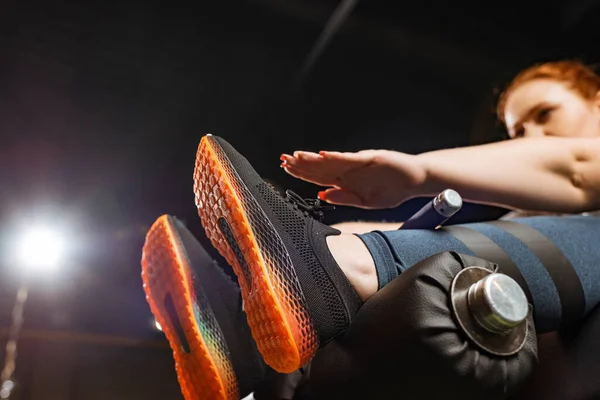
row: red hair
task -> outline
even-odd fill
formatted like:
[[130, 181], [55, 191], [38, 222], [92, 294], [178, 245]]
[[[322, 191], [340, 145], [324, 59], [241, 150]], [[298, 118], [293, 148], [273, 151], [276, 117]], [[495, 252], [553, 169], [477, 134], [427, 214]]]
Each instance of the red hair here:
[[504, 123], [504, 115], [507, 99], [514, 90], [523, 84], [530, 81], [538, 79], [549, 79], [564, 83], [583, 97], [587, 99], [592, 99], [600, 90], [600, 76], [595, 73], [593, 69], [578, 61], [558, 61], [534, 65], [522, 71], [513, 79], [504, 92], [500, 96], [497, 108], [497, 116]]

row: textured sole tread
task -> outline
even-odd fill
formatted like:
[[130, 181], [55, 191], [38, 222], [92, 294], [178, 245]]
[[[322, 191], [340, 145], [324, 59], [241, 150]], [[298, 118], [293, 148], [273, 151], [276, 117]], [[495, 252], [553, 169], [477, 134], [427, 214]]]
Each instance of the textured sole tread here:
[[[207, 299], [195, 299], [190, 271], [189, 261], [169, 221], [169, 216], [163, 215], [153, 225], [147, 235], [142, 258], [142, 279], [147, 301], [153, 314], [160, 325], [172, 348], [177, 376], [185, 400], [239, 400], [237, 380], [227, 351], [227, 347], [219, 327], [207, 303], [201, 304]], [[177, 315], [173, 316], [167, 300], [170, 297]], [[182, 331], [188, 346], [181, 340]], [[178, 319], [179, 326], [173, 320]]]
[[[199, 216], [212, 244], [233, 268], [239, 280], [249, 325], [258, 348], [267, 364], [279, 372], [287, 373], [295, 371], [311, 359], [318, 347], [318, 339], [306, 306], [301, 288], [289, 255], [279, 235], [235, 170], [218, 142], [210, 135], [202, 138], [197, 153], [194, 177], [194, 188]], [[232, 234], [237, 245], [232, 247], [228, 239]], [[228, 233], [222, 229], [224, 219], [228, 225]], [[240, 252], [244, 258], [242, 263], [239, 258]]]

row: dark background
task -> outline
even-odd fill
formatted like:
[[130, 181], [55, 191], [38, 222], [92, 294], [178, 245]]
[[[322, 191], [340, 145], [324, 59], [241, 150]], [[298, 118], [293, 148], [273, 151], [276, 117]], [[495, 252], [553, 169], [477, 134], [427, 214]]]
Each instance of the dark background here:
[[[338, 2], [331, 0], [260, 0], [237, 2], [223, 0], [184, 6], [169, 2], [4, 2], [0, 11], [0, 277], [0, 338], [3, 344], [21, 272], [10, 256], [19, 222], [46, 220], [70, 233], [73, 249], [58, 272], [33, 276], [17, 368], [18, 395], [20, 399], [180, 398], [169, 350], [160, 332], [155, 330], [141, 287], [139, 258], [145, 232], [156, 218], [165, 212], [183, 218], [194, 233], [202, 235], [193, 200], [192, 175], [196, 146], [204, 133], [220, 134], [238, 148], [264, 177], [307, 196], [315, 196], [317, 188], [287, 177], [279, 167], [279, 154], [296, 150], [388, 148], [412, 153], [501, 139], [505, 135], [492, 114], [498, 92], [518, 70], [535, 62], [565, 57], [600, 62], [600, 7], [595, 0], [511, 0], [499, 2], [443, 1], [402, 2], [360, 1], [312, 67], [302, 73], [306, 58]], [[422, 203], [419, 199], [396, 210], [369, 212], [339, 208], [327, 222], [358, 218], [401, 220]], [[461, 217], [487, 216], [481, 207], [468, 207]]]

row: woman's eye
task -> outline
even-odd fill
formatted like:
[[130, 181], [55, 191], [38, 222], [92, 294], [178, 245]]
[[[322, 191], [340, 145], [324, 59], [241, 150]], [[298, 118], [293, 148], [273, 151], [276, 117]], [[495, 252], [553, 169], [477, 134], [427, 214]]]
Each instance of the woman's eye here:
[[514, 138], [519, 138], [523, 137], [525, 133], [525, 130], [522, 126], [514, 131]]
[[551, 114], [553, 110], [552, 108], [543, 108], [537, 113], [536, 118], [536, 122], [539, 123], [547, 123], [550, 118]]

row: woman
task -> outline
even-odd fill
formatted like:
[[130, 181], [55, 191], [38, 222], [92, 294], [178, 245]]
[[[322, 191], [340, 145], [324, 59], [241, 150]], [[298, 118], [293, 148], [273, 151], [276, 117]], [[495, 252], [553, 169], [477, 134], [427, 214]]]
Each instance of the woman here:
[[223, 138], [208, 135], [202, 138], [197, 152], [194, 188], [199, 215], [211, 243], [225, 258], [237, 275], [248, 321], [258, 348], [267, 364], [277, 371], [287, 373], [298, 369], [313, 357], [319, 346], [343, 333], [363, 303], [405, 271], [428, 257], [447, 251], [476, 256], [500, 264], [501, 271], [511, 276], [521, 285], [533, 305], [535, 322], [539, 332], [550, 332], [581, 318], [600, 302], [600, 247], [596, 245], [600, 232], [600, 218], [576, 216], [523, 218], [510, 221], [461, 225], [440, 230], [403, 230], [375, 231], [360, 235], [344, 234], [317, 221], [324, 215], [320, 202], [303, 199], [291, 191], [284, 198], [261, 178], [248, 161]]
[[505, 125], [512, 140], [492, 144], [436, 151], [415, 155], [385, 150], [367, 150], [351, 153], [323, 151], [319, 153], [297, 151], [290, 155], [281, 155], [282, 167], [293, 176], [329, 188], [319, 193], [319, 198], [330, 203], [373, 209], [394, 207], [413, 197], [434, 195], [449, 187], [458, 191], [466, 200], [528, 211], [556, 213], [578, 213], [600, 209], [600, 77], [582, 63], [571, 61], [559, 61], [534, 66], [521, 72], [511, 83], [501, 97], [498, 106], [498, 116]]
[[[295, 176], [330, 188], [319, 197], [330, 202], [369, 208], [392, 207], [411, 197], [438, 192], [447, 187], [455, 188], [468, 200], [506, 205], [519, 209], [577, 212], [599, 208], [595, 190], [599, 184], [597, 151], [600, 122], [597, 97], [600, 79], [579, 64], [555, 63], [546, 68], [555, 75], [526, 76], [524, 72], [504, 97], [503, 115], [513, 136], [525, 136], [521, 140], [465, 149], [447, 150], [415, 156], [400, 153], [374, 150], [344, 154], [327, 152], [320, 155], [302, 152], [283, 157], [286, 170]], [[327, 307], [337, 301], [351, 311], [392, 280], [397, 274], [430, 254], [450, 250], [469, 254], [469, 247], [451, 232], [413, 231], [391, 231], [386, 242], [374, 233], [360, 236], [339, 235], [307, 217], [316, 212], [315, 205], [292, 196], [284, 201], [263, 182], [243, 157], [222, 139], [205, 137], [197, 154], [195, 177], [196, 202], [209, 238], [234, 268], [241, 284], [246, 313], [260, 335], [262, 326], [279, 327], [288, 321], [275, 320], [282, 310], [267, 298], [264, 281], [283, 282], [285, 296], [277, 303], [285, 305], [292, 290], [302, 289], [309, 301], [325, 310], [311, 309], [324, 342], [345, 329], [348, 319], [345, 314], [329, 317]], [[520, 252], [524, 248], [502, 240], [514, 240], [508, 231], [482, 224], [466, 227], [496, 241], [516, 264], [516, 275], [522, 275], [537, 307], [536, 321], [541, 331], [553, 331], [565, 318], [560, 301], [572, 301], [560, 293], [561, 283], [544, 274], [545, 266], [532, 263], [534, 255]], [[598, 302], [595, 269], [600, 251], [592, 242], [585, 253], [573, 246], [573, 237], [559, 236], [566, 230], [577, 230], [580, 242], [598, 235], [600, 225], [596, 218], [571, 217], [554, 221], [532, 219], [531, 226], [549, 237], [572, 262], [571, 269], [585, 277], [591, 288], [574, 302], [589, 308]], [[259, 350], [282, 371], [293, 371], [315, 354], [317, 343], [310, 339], [300, 359], [293, 349], [290, 359], [277, 359], [289, 349], [272, 348], [273, 344], [289, 344], [287, 340], [271, 340], [273, 336], [268, 332], [268, 340], [258, 344]], [[326, 280], [323, 270], [341, 286], [340, 291], [330, 285], [326, 294], [318, 281], [310, 282], [309, 267]], [[264, 260], [287, 268], [283, 276], [267, 276]], [[535, 137], [534, 133], [549, 136], [569, 136], [567, 124], [582, 138]], [[287, 241], [273, 253], [273, 243], [283, 237]], [[545, 110], [530, 101], [541, 92], [545, 94], [538, 99]], [[265, 230], [273, 224], [280, 227], [272, 236]], [[304, 334], [304, 330], [286, 330], [282, 333]], [[199, 358], [209, 363], [206, 352], [201, 352]], [[389, 257], [375, 257], [380, 249]], [[223, 318], [219, 325], [230, 324], [229, 318]], [[397, 188], [389, 187], [391, 181], [400, 182]], [[540, 206], [538, 197], [548, 198]], [[313, 264], [307, 266], [304, 260], [308, 257]], [[260, 343], [265, 335], [254, 338]], [[577, 82], [588, 82], [580, 88]], [[274, 257], [263, 257], [269, 251]], [[532, 181], [541, 187], [532, 188]], [[573, 74], [582, 76], [569, 80]], [[311, 237], [304, 236], [310, 230]]]
[[[321, 152], [317, 154], [299, 151], [291, 155], [282, 155], [282, 166], [291, 175], [329, 188], [319, 194], [320, 198], [330, 203], [349, 205], [365, 208], [384, 208], [396, 206], [412, 197], [434, 195], [448, 187], [454, 188], [470, 201], [502, 206], [520, 210], [508, 216], [547, 213], [578, 213], [600, 209], [600, 77], [592, 70], [579, 62], [559, 61], [534, 66], [523, 71], [514, 78], [500, 98], [497, 110], [498, 117], [505, 125], [511, 140], [487, 145], [430, 152], [415, 156], [382, 150], [368, 150], [355, 153]], [[574, 373], [560, 342], [554, 334], [540, 336], [541, 367], [523, 395], [535, 395], [547, 398], [569, 398], [568, 392], [582, 384], [570, 385], [564, 376], [575, 377]], [[346, 232], [362, 232], [374, 229], [386, 229], [381, 226], [371, 228], [368, 223], [350, 223], [339, 224], [338, 228]], [[581, 364], [596, 362], [588, 356]], [[399, 182], [394, 188], [387, 185], [389, 181]], [[587, 390], [591, 393], [594, 389], [588, 384]]]

